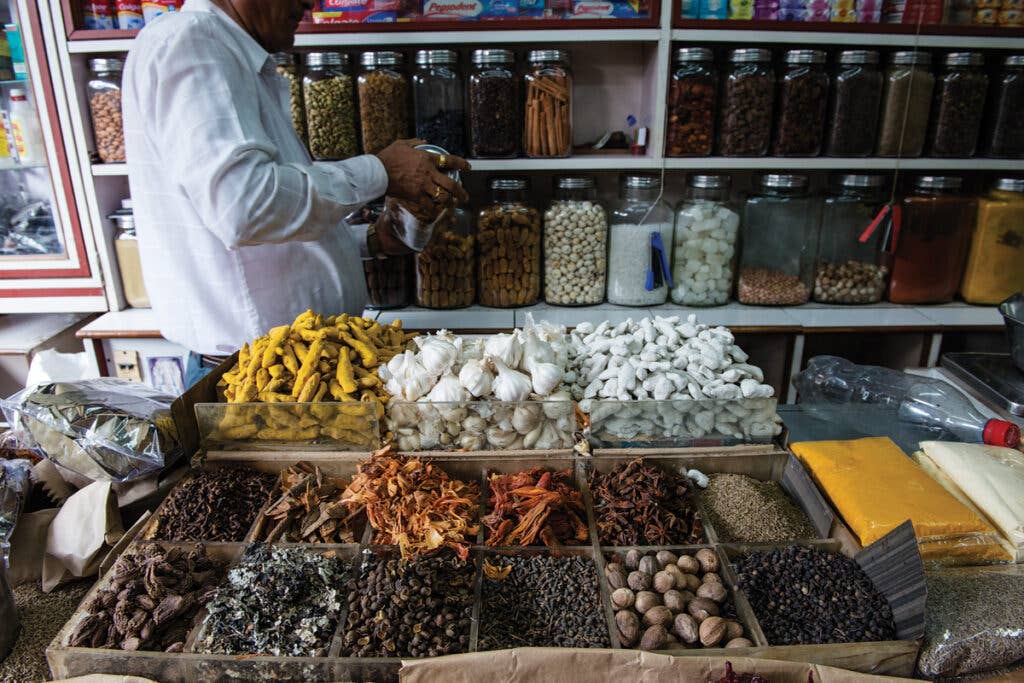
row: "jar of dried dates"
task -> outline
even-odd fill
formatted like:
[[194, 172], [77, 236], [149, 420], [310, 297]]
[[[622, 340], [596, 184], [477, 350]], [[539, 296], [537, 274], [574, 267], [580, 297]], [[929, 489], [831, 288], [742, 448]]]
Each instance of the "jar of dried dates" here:
[[830, 156], [843, 157], [867, 157], [873, 152], [878, 129], [883, 79], [878, 67], [879, 52], [868, 50], [845, 50], [838, 55], [838, 62], [827, 121], [826, 153]]
[[712, 153], [713, 145], [717, 97], [717, 74], [714, 67], [712, 50], [705, 48], [682, 48], [676, 51], [675, 66], [671, 81], [668, 106], [668, 126], [666, 147], [668, 156], [707, 156]]
[[975, 153], [980, 130], [988, 83], [988, 78], [984, 71], [984, 58], [979, 52], [954, 52], [945, 56], [943, 72], [936, 81], [935, 95], [930, 124], [929, 145], [930, 155], [937, 157], [971, 157]]
[[720, 110], [718, 137], [719, 154], [726, 156], [765, 156], [768, 152], [772, 126], [772, 111], [774, 95], [774, 78], [770, 69], [771, 51], [764, 49], [735, 49], [729, 54], [730, 67], [724, 82]]
[[479, 303], [484, 306], [513, 307], [533, 305], [540, 297], [542, 228], [540, 212], [528, 202], [528, 184], [525, 178], [498, 177], [490, 180], [492, 202], [479, 213], [477, 225], [478, 253], [477, 274]]
[[789, 50], [785, 56], [786, 68], [780, 80], [773, 152], [776, 156], [819, 156], [822, 147], [829, 82], [829, 78], [824, 68], [825, 54], [822, 50]]
[[433, 234], [426, 247], [415, 256], [415, 268], [416, 304], [422, 307], [434, 309], [450, 309], [467, 307], [473, 304], [476, 292], [475, 283], [475, 240], [472, 223], [469, 214], [460, 209], [444, 213], [434, 228]]

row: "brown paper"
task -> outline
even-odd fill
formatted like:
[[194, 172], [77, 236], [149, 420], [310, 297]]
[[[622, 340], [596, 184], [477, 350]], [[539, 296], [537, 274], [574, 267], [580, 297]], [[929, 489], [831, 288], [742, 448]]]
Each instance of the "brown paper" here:
[[105, 674], [92, 674], [90, 675], [54, 681], [52, 683], [157, 683], [151, 679], [134, 676], [111, 675]]
[[683, 681], [715, 681], [724, 674], [726, 661], [731, 662], [736, 672], [762, 674], [772, 683], [807, 683], [809, 672], [813, 672], [816, 683], [910, 683], [910, 679], [862, 674], [824, 666], [764, 659], [691, 656], [676, 657], [631, 650], [592, 650], [545, 648], [522, 648], [502, 651], [473, 653], [420, 660], [403, 661], [400, 676], [402, 683], [414, 683], [499, 681], [509, 683], [546, 680], [561, 683], [617, 683], [624, 681], [643, 683], [679, 683]]
[[96, 574], [100, 563], [110, 549], [122, 536], [124, 532], [120, 515], [110, 482], [94, 482], [71, 496], [55, 517], [49, 529], [43, 566], [43, 591], [48, 592], [65, 580], [74, 577], [86, 577]]
[[42, 575], [42, 570], [49, 527], [59, 510], [58, 508], [51, 508], [24, 514], [19, 519], [12, 538], [8, 574], [9, 581], [13, 587], [28, 582], [40, 582]]
[[[112, 488], [115, 493], [118, 506], [122, 508], [127, 506], [152, 494], [157, 490], [161, 472], [155, 472], [145, 477], [127, 482], [112, 482]], [[48, 467], [44, 469], [53, 472], [53, 477], [59, 477], [64, 484], [64, 489], [68, 492], [64, 497], [68, 497], [72, 491], [82, 489], [93, 483], [91, 479], [54, 463], [44, 460]], [[53, 495], [53, 489], [47, 489]], [[60, 485], [54, 484], [55, 488]]]

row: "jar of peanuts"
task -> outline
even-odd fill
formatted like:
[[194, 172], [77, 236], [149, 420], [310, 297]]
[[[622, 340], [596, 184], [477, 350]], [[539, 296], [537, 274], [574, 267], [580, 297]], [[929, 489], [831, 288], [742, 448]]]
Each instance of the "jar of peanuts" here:
[[125, 162], [125, 148], [121, 108], [121, 83], [124, 60], [114, 58], [97, 58], [90, 61], [90, 79], [87, 86], [87, 91], [97, 154], [104, 163]]

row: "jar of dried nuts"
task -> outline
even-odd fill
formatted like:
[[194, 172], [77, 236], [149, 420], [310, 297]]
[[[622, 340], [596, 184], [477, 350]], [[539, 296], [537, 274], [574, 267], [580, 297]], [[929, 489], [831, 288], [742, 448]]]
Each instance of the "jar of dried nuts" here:
[[409, 137], [409, 121], [410, 93], [409, 82], [402, 69], [404, 58], [401, 53], [390, 51], [362, 52], [361, 61], [363, 69], [358, 79], [358, 93], [363, 149], [365, 154], [375, 154], [395, 141]]
[[1017, 158], [1024, 157], [1024, 54], [1006, 56], [1001, 74], [994, 86], [994, 96], [990, 110], [991, 116], [987, 149], [989, 156], [1004, 158]]
[[304, 145], [308, 146], [304, 104], [303, 85], [295, 60], [295, 56], [289, 53], [280, 52], [273, 55], [277, 71], [286, 81], [289, 87], [290, 103], [290, 110], [294, 128]]
[[[367, 308], [380, 310], [404, 307], [410, 305], [412, 299], [413, 255], [389, 256], [380, 256], [364, 259], [362, 262], [367, 289]], [[384, 210], [383, 202], [373, 202], [346, 217], [346, 222], [351, 225], [372, 225], [378, 221]]]
[[934, 77], [931, 71], [931, 54], [919, 51], [900, 51], [894, 53], [885, 78], [877, 154], [884, 157], [919, 157], [923, 153], [934, 84]]
[[477, 263], [479, 303], [485, 306], [506, 307], [526, 306], [536, 303], [540, 294], [541, 264], [541, 220], [539, 211], [528, 203], [526, 178], [491, 178], [492, 203], [481, 211], [478, 218], [477, 233], [479, 257]]
[[444, 213], [434, 228], [432, 238], [425, 248], [415, 256], [416, 304], [422, 307], [436, 309], [451, 309], [472, 306], [475, 296], [475, 241], [469, 214], [460, 209]]
[[98, 58], [89, 61], [91, 73], [87, 88], [97, 154], [104, 163], [125, 162], [125, 149], [121, 103], [121, 83], [124, 60], [111, 58]]
[[824, 69], [825, 53], [820, 50], [789, 50], [785, 56], [786, 68], [780, 80], [773, 154], [777, 156], [816, 156], [820, 154], [824, 133], [824, 126], [829, 84], [829, 78]]
[[473, 52], [473, 69], [469, 77], [470, 155], [479, 158], [514, 158], [518, 154], [520, 145], [519, 82], [514, 71], [514, 56], [511, 51], [502, 49], [480, 49]]
[[771, 53], [768, 49], [734, 49], [729, 56], [731, 66], [723, 86], [718, 137], [719, 153], [724, 156], [765, 156], [768, 152], [772, 126], [772, 111], [775, 83], [770, 67]]
[[736, 299], [741, 303], [760, 305], [799, 305], [807, 302], [812, 291], [815, 254], [821, 217], [821, 201], [809, 194], [807, 175], [769, 174], [760, 178], [760, 191], [747, 198], [742, 225], [742, 246]]
[[343, 160], [358, 154], [358, 136], [356, 131], [354, 82], [350, 72], [348, 55], [332, 52], [313, 52], [306, 55], [307, 70], [303, 80], [305, 108], [310, 153], [316, 160]]
[[972, 157], [976, 151], [988, 85], [988, 78], [984, 71], [984, 59], [981, 53], [971, 52], [956, 52], [946, 55], [944, 71], [936, 82], [934, 103], [930, 120], [929, 148], [931, 157]]
[[545, 302], [556, 305], [588, 305], [602, 303], [605, 293], [608, 226], [605, 210], [598, 201], [595, 179], [589, 176], [564, 176], [556, 179], [555, 196], [544, 217], [544, 266]]
[[827, 155], [841, 157], [867, 157], [873, 152], [877, 134], [882, 90], [882, 76], [878, 68], [879, 55], [877, 51], [865, 50], [846, 50], [839, 54], [828, 119], [826, 149]]
[[668, 106], [667, 156], [706, 156], [711, 155], [713, 147], [717, 92], [717, 75], [713, 65], [713, 52], [706, 48], [682, 48], [676, 51], [676, 65], [671, 82]]
[[815, 272], [814, 300], [821, 303], [864, 304], [882, 301], [887, 287], [890, 264], [888, 254], [884, 249], [886, 231], [878, 227], [862, 241], [867, 228], [878, 214], [885, 201], [885, 177], [878, 175], [850, 175], [840, 176], [838, 191], [825, 198], [821, 232]]
[[524, 149], [529, 157], [569, 157], [572, 151], [572, 76], [568, 64], [568, 52], [551, 48], [551, 50], [534, 50], [529, 53], [530, 70], [524, 75], [524, 85], [526, 96], [524, 136]]

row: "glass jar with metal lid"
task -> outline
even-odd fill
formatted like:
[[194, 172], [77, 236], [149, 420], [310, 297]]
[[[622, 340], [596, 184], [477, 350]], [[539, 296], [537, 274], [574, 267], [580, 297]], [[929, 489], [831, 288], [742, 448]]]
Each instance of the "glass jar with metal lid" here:
[[737, 290], [737, 298], [740, 303], [760, 305], [799, 305], [808, 301], [813, 288], [815, 255], [821, 218], [821, 200], [809, 194], [809, 180], [805, 175], [769, 174], [761, 177], [759, 191], [748, 198], [745, 204], [742, 226], [742, 241]]
[[977, 227], [974, 233], [960, 290], [962, 296], [968, 303], [992, 305], [1000, 303], [1013, 294], [1024, 290], [1024, 178], [997, 178], [992, 190], [978, 199]]
[[402, 70], [404, 58], [401, 53], [391, 51], [363, 52], [361, 58], [362, 71], [358, 79], [358, 94], [363, 150], [365, 154], [375, 154], [395, 141], [409, 137], [409, 111], [410, 103], [409, 82]]
[[415, 255], [416, 283], [416, 304], [422, 307], [434, 309], [451, 309], [467, 307], [473, 304], [476, 294], [475, 265], [476, 261], [475, 240], [472, 217], [459, 207], [452, 211], [446, 211], [435, 225], [432, 236], [426, 247]]
[[[413, 258], [411, 254], [393, 256], [380, 255], [362, 259], [362, 263], [367, 291], [367, 309], [384, 310], [409, 306], [412, 300]], [[356, 226], [372, 226], [378, 222], [385, 210], [383, 201], [377, 201], [366, 205], [351, 214], [345, 219], [348, 224]]]
[[821, 303], [862, 304], [879, 302], [885, 297], [891, 263], [886, 248], [887, 231], [880, 226], [868, 233], [869, 226], [884, 206], [886, 178], [880, 175], [850, 175], [839, 177], [838, 189], [824, 199], [822, 224], [815, 271], [814, 300]]
[[931, 115], [928, 147], [931, 157], [970, 157], [974, 155], [979, 137], [988, 84], [988, 78], [984, 71], [984, 57], [978, 52], [954, 52], [945, 56], [943, 72], [936, 82], [933, 107]]
[[779, 83], [773, 153], [778, 156], [817, 156], [821, 152], [829, 87], [829, 77], [824, 68], [825, 60], [824, 50], [787, 50], [785, 57], [786, 66]]
[[730, 66], [723, 85], [721, 105], [719, 109], [718, 148], [720, 154], [726, 156], [763, 156], [768, 153], [772, 124], [772, 113], [775, 84], [770, 66], [771, 52], [765, 49], [744, 48], [733, 50], [729, 56]]
[[306, 72], [303, 78], [303, 86], [307, 134], [310, 153], [313, 158], [319, 160], [343, 160], [358, 154], [359, 148], [356, 126], [355, 89], [347, 55], [335, 52], [312, 52], [305, 56]]
[[631, 306], [648, 306], [666, 303], [672, 285], [671, 266], [671, 250], [673, 242], [673, 213], [671, 207], [662, 197], [662, 183], [659, 175], [631, 173], [621, 175], [619, 199], [610, 214], [607, 297], [609, 303]]
[[829, 156], [844, 157], [865, 157], [871, 155], [874, 149], [878, 128], [883, 82], [883, 78], [878, 68], [879, 53], [871, 50], [846, 50], [839, 53], [827, 120], [826, 152]]
[[900, 51], [893, 53], [885, 79], [877, 155], [885, 157], [919, 157], [923, 152], [935, 78], [930, 70], [931, 60], [930, 54], [918, 51]]
[[121, 208], [107, 217], [115, 223], [114, 247], [125, 299], [129, 306], [137, 308], [149, 308], [151, 304], [144, 284], [132, 199], [124, 199], [121, 204]]
[[990, 156], [1004, 158], [1024, 158], [1024, 54], [1006, 56], [1004, 61], [1002, 71], [993, 89], [993, 97], [988, 109], [991, 113], [988, 125], [988, 140], [987, 151]]
[[122, 76], [124, 60], [114, 58], [96, 58], [89, 61], [90, 75], [87, 87], [87, 93], [97, 154], [104, 163], [125, 162], [125, 149], [121, 102]]
[[419, 50], [416, 55], [417, 68], [412, 78], [415, 126], [415, 137], [438, 146], [457, 156], [465, 156], [465, 115], [463, 83], [458, 72], [458, 55], [454, 50], [442, 49]]
[[730, 177], [726, 175], [694, 175], [690, 179], [685, 198], [676, 208], [674, 232], [672, 301], [677, 304], [695, 306], [713, 306], [728, 303], [732, 293], [736, 250], [738, 239], [740, 219], [737, 208], [730, 200]]
[[272, 55], [278, 72], [287, 82], [289, 89], [290, 111], [294, 128], [301, 141], [308, 147], [308, 143], [305, 116], [303, 85], [303, 80], [299, 73], [295, 56], [289, 53], [279, 52]]
[[608, 225], [604, 208], [598, 200], [596, 182], [592, 176], [562, 176], [555, 179], [554, 198], [544, 214], [544, 280], [545, 302], [555, 305], [587, 305], [601, 303], [605, 296]]
[[954, 176], [921, 176], [916, 179], [914, 192], [902, 200], [901, 224], [893, 245], [893, 264], [889, 290], [889, 300], [895, 303], [917, 304], [950, 302], [957, 290], [963, 276], [968, 248], [975, 224], [977, 211], [975, 200], [961, 194], [962, 178]]
[[666, 147], [666, 154], [673, 157], [688, 156], [709, 156], [713, 151], [717, 100], [717, 75], [713, 62], [713, 52], [707, 48], [681, 48], [676, 51], [675, 66], [671, 79], [668, 106], [668, 123]]
[[498, 49], [479, 49], [472, 52], [473, 66], [468, 83], [470, 148], [471, 156], [481, 158], [513, 158], [518, 155], [521, 141], [519, 82], [514, 70], [514, 55], [510, 50]]
[[569, 157], [572, 152], [572, 76], [569, 66], [569, 52], [557, 49], [531, 50], [527, 58], [531, 66], [524, 76], [525, 100], [524, 150], [529, 157]]
[[512, 307], [533, 305], [540, 297], [542, 230], [540, 212], [529, 203], [528, 182], [524, 177], [499, 177], [490, 179], [491, 203], [480, 211], [477, 224], [478, 258], [477, 268], [478, 301], [483, 306]]

